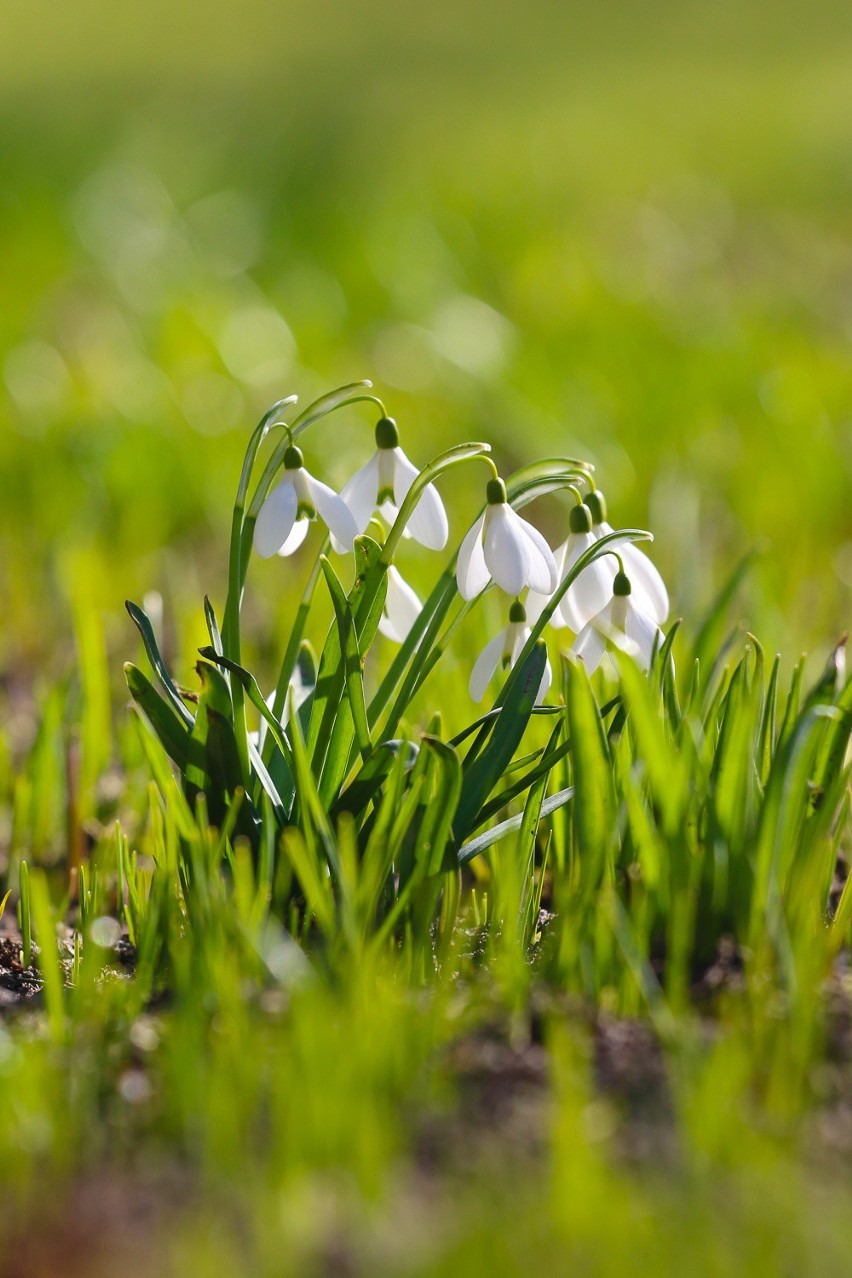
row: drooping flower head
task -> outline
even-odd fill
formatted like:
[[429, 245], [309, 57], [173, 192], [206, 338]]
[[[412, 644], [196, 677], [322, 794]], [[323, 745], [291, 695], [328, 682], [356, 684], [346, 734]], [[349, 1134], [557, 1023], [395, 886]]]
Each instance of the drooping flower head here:
[[[668, 592], [659, 571], [647, 556], [632, 543], [626, 543], [618, 548], [625, 569], [631, 580], [634, 596], [641, 597], [643, 610], [650, 615], [657, 624], [662, 624], [667, 618], [670, 608]], [[592, 531], [597, 539], [613, 532], [612, 526], [607, 522], [607, 507], [603, 493], [596, 489], [587, 494], [586, 501], [592, 517]]]
[[[498, 668], [505, 671], [514, 666], [530, 634], [530, 628], [527, 624], [527, 615], [524, 607], [517, 599], [510, 608], [508, 623], [498, 635], [488, 642], [475, 661], [469, 681], [469, 690], [472, 700], [479, 703], [484, 695], [488, 685]], [[545, 666], [535, 702], [541, 702], [549, 689], [552, 677], [549, 659]]]
[[254, 549], [262, 557], [269, 557], [276, 553], [285, 557], [294, 552], [305, 539], [310, 521], [320, 517], [329, 529], [333, 548], [339, 553], [351, 552], [358, 530], [349, 508], [333, 490], [313, 477], [305, 468], [303, 454], [299, 448], [291, 444], [284, 453], [284, 470], [282, 478], [266, 497], [259, 511], [253, 534]]
[[[649, 667], [655, 650], [663, 641], [663, 635], [654, 618], [644, 610], [643, 602], [638, 602], [633, 595], [631, 581], [621, 567], [615, 576], [610, 600], [580, 631], [571, 648], [572, 655], [582, 660], [589, 675], [599, 666], [609, 643], [627, 650], [644, 670]], [[620, 559], [624, 548], [617, 553]]]
[[[339, 494], [350, 509], [359, 532], [364, 532], [372, 514], [377, 509], [389, 523], [393, 523], [403, 502], [419, 472], [400, 447], [398, 429], [393, 418], [382, 417], [375, 427], [376, 452], [349, 480]], [[448, 524], [445, 508], [434, 484], [429, 483], [425, 488], [408, 521], [405, 532], [428, 549], [441, 550], [447, 544]]]
[[379, 631], [386, 637], [399, 644], [404, 642], [422, 609], [421, 602], [413, 588], [405, 581], [394, 565], [390, 565], [387, 572], [387, 589], [383, 611], [378, 624]]
[[474, 598], [492, 580], [510, 595], [517, 595], [527, 586], [538, 593], [549, 595], [555, 590], [558, 580], [557, 568], [552, 551], [543, 537], [533, 526], [519, 516], [508, 503], [505, 485], [501, 479], [495, 477], [488, 482], [486, 490], [486, 509], [467, 533], [459, 550], [456, 575], [460, 594], [466, 601]]
[[[555, 629], [568, 627], [576, 633], [607, 604], [612, 594], [612, 586], [616, 570], [610, 556], [601, 556], [584, 569], [568, 588], [550, 618], [550, 625]], [[597, 540], [592, 528], [592, 517], [588, 506], [578, 500], [578, 504], [572, 507], [569, 518], [569, 537], [555, 552], [559, 583], [563, 582], [578, 560]], [[537, 620], [551, 596], [530, 592], [526, 603], [528, 617], [533, 621]]]

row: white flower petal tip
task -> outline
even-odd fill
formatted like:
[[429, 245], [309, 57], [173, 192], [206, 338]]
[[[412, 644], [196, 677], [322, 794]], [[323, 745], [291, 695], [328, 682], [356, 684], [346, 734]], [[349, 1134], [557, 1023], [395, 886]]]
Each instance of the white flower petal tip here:
[[312, 502], [318, 513], [329, 529], [333, 549], [340, 554], [352, 551], [355, 538], [358, 534], [355, 518], [349, 508], [333, 490], [310, 476], [306, 476]]
[[279, 552], [292, 532], [298, 509], [298, 495], [294, 484], [285, 472], [285, 477], [270, 491], [263, 503], [258, 514], [253, 533], [253, 546], [259, 556], [267, 558]]
[[422, 609], [421, 601], [413, 589], [404, 579], [392, 564], [387, 571], [387, 590], [383, 612], [379, 621], [379, 630], [385, 637], [399, 644], [405, 642]]
[[[530, 635], [530, 629], [524, 607], [516, 602], [510, 613], [509, 622], [497, 636], [488, 642], [475, 661], [470, 677], [469, 688], [471, 699], [476, 702], [481, 701], [498, 667], [508, 669], [515, 665]], [[552, 682], [552, 669], [547, 658], [535, 702], [540, 703], [547, 694]]]
[[339, 496], [349, 509], [352, 515], [359, 533], [364, 532], [377, 505], [379, 486], [379, 454], [375, 453], [363, 467], [356, 471], [340, 491]]
[[485, 588], [490, 580], [490, 574], [486, 564], [482, 539], [482, 534], [486, 515], [482, 514], [473, 525], [463, 540], [458, 553], [456, 573], [457, 583], [461, 597], [467, 601], [471, 600]]
[[298, 549], [304, 541], [309, 530], [310, 522], [306, 517], [296, 521], [284, 542], [278, 549], [277, 554], [282, 557], [288, 557]]
[[548, 544], [537, 530], [514, 511], [506, 500], [506, 490], [501, 480], [493, 479], [487, 484], [487, 508], [466, 535], [459, 550], [457, 565], [457, 582], [463, 599], [470, 600], [492, 580], [509, 594], [518, 595], [527, 587], [539, 594], [549, 596], [555, 590], [559, 580], [556, 560]]
[[[363, 532], [376, 508], [387, 521], [393, 523], [404, 500], [420, 472], [400, 447], [397, 428], [392, 418], [382, 418], [376, 426], [376, 451], [366, 464], [350, 478], [340, 494], [353, 515], [359, 532]], [[404, 533], [429, 549], [440, 550], [446, 545], [449, 530], [445, 507], [433, 483], [426, 486], [408, 520]]]
[[469, 692], [472, 700], [477, 703], [481, 701], [504, 653], [506, 642], [506, 634], [505, 629], [486, 644], [478, 656], [473, 666], [469, 682]]
[[[406, 525], [406, 530], [414, 540], [428, 549], [440, 551], [446, 546], [449, 532], [448, 521], [444, 504], [434, 484], [430, 482], [424, 489]], [[400, 507], [419, 473], [400, 447], [393, 449], [393, 489], [395, 505]]]

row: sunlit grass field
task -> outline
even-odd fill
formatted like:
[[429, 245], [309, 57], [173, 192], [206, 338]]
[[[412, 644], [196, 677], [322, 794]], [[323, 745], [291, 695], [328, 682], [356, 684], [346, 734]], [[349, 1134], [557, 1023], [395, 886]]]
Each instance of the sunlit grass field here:
[[[16, 1275], [646, 1273], [845, 1275], [852, 1241], [848, 726], [852, 712], [838, 641], [850, 624], [852, 588], [852, 20], [830, 4], [673, 5], [449, 5], [159, 4], [124, 17], [91, 0], [50, 15], [0, 0], [0, 34], [11, 53], [0, 88], [0, 605], [0, 894], [11, 891], [3, 918], [0, 1041], [0, 1272]], [[626, 661], [620, 683], [585, 682], [559, 658], [571, 640], [551, 636], [553, 714], [536, 717], [470, 820], [459, 875], [423, 853], [422, 811], [370, 838], [399, 768], [363, 809], [342, 803], [309, 732], [306, 770], [291, 759], [295, 805], [280, 821], [254, 772], [258, 843], [244, 836], [230, 786], [218, 832], [215, 784], [201, 769], [202, 807], [177, 783], [183, 738], [163, 754], [160, 710], [131, 713], [122, 664], [135, 662], [137, 703], [156, 678], [123, 601], [144, 605], [175, 683], [198, 692], [198, 648], [212, 643], [202, 601], [225, 613], [231, 510], [254, 424], [280, 396], [313, 397], [369, 377], [420, 466], [462, 440], [486, 440], [506, 477], [544, 456], [589, 459], [617, 527], [648, 528], [681, 628], [646, 680]], [[445, 747], [495, 700], [474, 707], [466, 691], [473, 657], [507, 618], [495, 591], [463, 619], [441, 660], [405, 705], [400, 731], [441, 740], [418, 801], [449, 813], [457, 775]], [[239, 656], [265, 693], [273, 685], [321, 535], [312, 532], [304, 555], [249, 564]], [[337, 489], [371, 453], [375, 411], [358, 403], [322, 421], [303, 441], [308, 466]], [[484, 471], [460, 465], [441, 477], [452, 539], [442, 561], [404, 542], [398, 564], [424, 599], [481, 506]], [[450, 748], [468, 779], [518, 711]], [[322, 581], [305, 631], [318, 655], [337, 621]], [[530, 508], [552, 546], [565, 536], [566, 503], [550, 494]], [[380, 637], [364, 656], [367, 708], [396, 649]], [[356, 717], [352, 672], [339, 686], [341, 713]], [[572, 799], [541, 818], [541, 802], [573, 786]], [[238, 735], [236, 675], [221, 667]], [[514, 818], [506, 838], [488, 844], [487, 831]]]

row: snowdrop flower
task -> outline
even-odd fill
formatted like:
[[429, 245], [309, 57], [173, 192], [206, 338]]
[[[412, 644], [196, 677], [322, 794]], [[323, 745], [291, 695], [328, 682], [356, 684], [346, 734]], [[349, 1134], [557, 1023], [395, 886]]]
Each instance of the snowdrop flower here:
[[387, 574], [387, 589], [384, 607], [378, 626], [379, 631], [386, 637], [400, 644], [404, 642], [421, 611], [422, 605], [416, 593], [394, 566], [390, 564]]
[[[469, 683], [470, 697], [476, 702], [481, 701], [487, 687], [498, 667], [504, 671], [514, 666], [530, 634], [526, 613], [523, 605], [518, 600], [511, 605], [508, 625], [487, 644], [477, 658], [472, 670]], [[549, 689], [552, 677], [550, 664], [548, 659], [535, 702], [541, 702]]]
[[[370, 460], [353, 475], [341, 491], [340, 496], [350, 509], [359, 532], [364, 531], [374, 510], [378, 510], [391, 525], [395, 520], [401, 505], [419, 472], [399, 445], [399, 436], [395, 421], [383, 416], [376, 425], [375, 434], [377, 448]], [[405, 532], [428, 549], [441, 550], [447, 544], [448, 524], [445, 508], [436, 488], [431, 482], [425, 488], [408, 521]]]
[[291, 445], [285, 452], [283, 477], [267, 496], [260, 509], [254, 529], [253, 545], [257, 553], [266, 559], [276, 553], [285, 557], [294, 552], [305, 539], [310, 521], [320, 517], [329, 528], [333, 548], [339, 553], [351, 552], [358, 530], [350, 510], [333, 490], [314, 478], [304, 467], [303, 454], [298, 447]]
[[[626, 543], [617, 549], [631, 581], [637, 604], [658, 624], [662, 624], [667, 618], [670, 608], [668, 593], [660, 573], [648, 557], [632, 543]], [[604, 497], [600, 490], [592, 490], [585, 499], [591, 513], [595, 538], [600, 538], [612, 532], [612, 527], [607, 521], [607, 509]]]
[[541, 594], [552, 594], [558, 582], [557, 568], [552, 551], [540, 533], [508, 505], [505, 486], [502, 480], [495, 477], [489, 481], [486, 489], [487, 507], [466, 535], [459, 550], [456, 575], [460, 594], [466, 601], [474, 598], [488, 583], [491, 578], [508, 594], [517, 595], [527, 586]]
[[[576, 633], [604, 608], [611, 597], [616, 568], [611, 565], [611, 556], [603, 555], [585, 568], [568, 588], [551, 616], [550, 625], [555, 629], [568, 627]], [[592, 529], [591, 513], [585, 504], [579, 504], [571, 509], [568, 538], [555, 553], [559, 583], [563, 582], [580, 556], [592, 546], [597, 539]], [[551, 597], [530, 591], [527, 601], [527, 613], [531, 621], [536, 621]]]
[[609, 602], [581, 629], [571, 649], [572, 655], [583, 660], [587, 673], [591, 675], [601, 662], [609, 641], [628, 651], [644, 670], [650, 666], [654, 649], [663, 642], [662, 632], [654, 619], [644, 610], [643, 601], [634, 601], [631, 592], [631, 582], [622, 568], [616, 573]]

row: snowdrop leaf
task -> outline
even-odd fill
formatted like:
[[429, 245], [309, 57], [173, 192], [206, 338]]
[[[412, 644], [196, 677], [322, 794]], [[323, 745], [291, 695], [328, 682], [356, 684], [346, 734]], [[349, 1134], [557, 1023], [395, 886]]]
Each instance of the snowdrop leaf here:
[[367, 718], [363, 679], [362, 661], [351, 608], [338, 577], [329, 561], [323, 556], [322, 568], [331, 596], [339, 633], [340, 645], [344, 660], [345, 684], [358, 746], [364, 758], [369, 757], [372, 746]]
[[221, 635], [216, 615], [208, 596], [204, 596], [204, 610], [206, 623], [211, 644], [215, 652], [219, 655], [223, 655], [223, 648]]
[[417, 758], [419, 748], [415, 743], [402, 739], [382, 742], [378, 745], [348, 786], [342, 793], [330, 810], [333, 821], [343, 812], [359, 815], [378, 792], [390, 772], [395, 760], [401, 753], [404, 757], [406, 770], [410, 770]]
[[519, 745], [533, 710], [547, 659], [546, 646], [542, 643], [535, 646], [530, 654], [518, 664], [518, 676], [510, 693], [492, 727], [488, 742], [466, 770], [457, 811], [453, 824], [453, 834], [458, 847], [476, 824], [478, 813], [500, 779]]
[[169, 673], [161, 656], [150, 620], [144, 610], [128, 599], [124, 606], [139, 631], [146, 653], [154, 671], [158, 676], [179, 716], [186, 725], [191, 728], [193, 723], [193, 718], [183, 701]]
[[[462, 845], [458, 853], [459, 865], [467, 864], [483, 851], [515, 831], [519, 830], [523, 821], [522, 813], [509, 818]], [[567, 787], [544, 799], [540, 812], [540, 819], [549, 816], [574, 798], [574, 787]]]
[[584, 879], [587, 885], [597, 881], [609, 862], [616, 833], [616, 811], [612, 769], [607, 742], [596, 701], [585, 669], [580, 662], [566, 661], [566, 696], [569, 731], [573, 746], [572, 759], [576, 798], [573, 810], [573, 822], [578, 857], [584, 866]]
[[235, 676], [253, 704], [266, 722], [268, 731], [278, 747], [289, 763], [292, 758], [291, 747], [279, 723], [262, 694], [253, 675], [242, 666], [230, 659], [219, 655], [211, 648], [200, 649], [200, 655], [209, 661], [214, 662]]
[[188, 761], [190, 745], [190, 733], [185, 723], [176, 713], [171, 703], [163, 699], [143, 673], [133, 663], [126, 663], [124, 669], [127, 685], [133, 700], [146, 717], [166, 752], [181, 772], [185, 771]]

